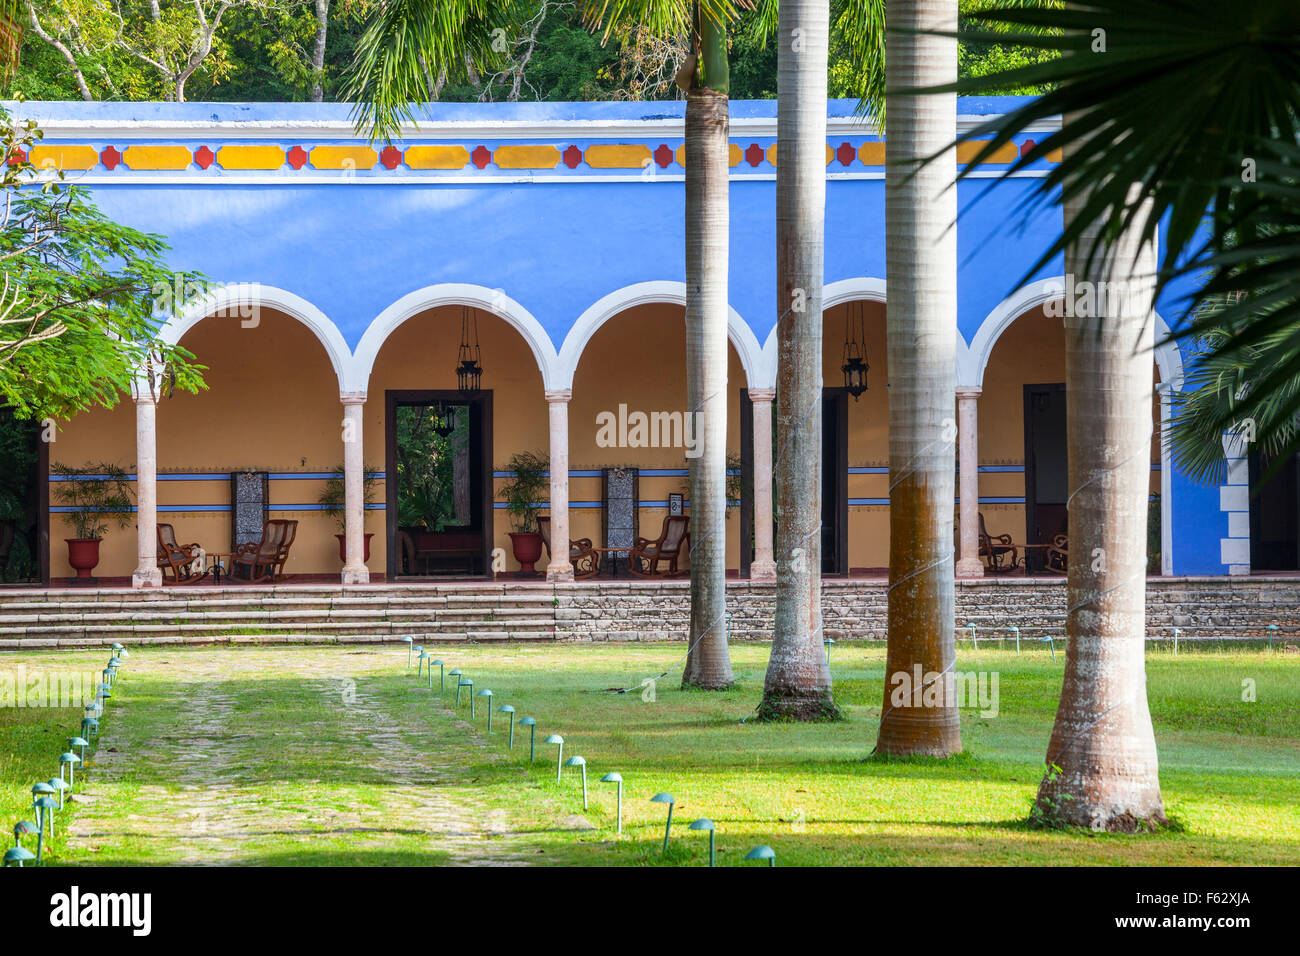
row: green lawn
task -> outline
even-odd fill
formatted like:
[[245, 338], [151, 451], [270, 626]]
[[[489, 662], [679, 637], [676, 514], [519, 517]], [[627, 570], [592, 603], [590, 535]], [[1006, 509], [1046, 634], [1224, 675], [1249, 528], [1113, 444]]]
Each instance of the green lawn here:
[[[489, 738], [481, 704], [471, 726], [466, 702], [455, 714], [406, 667], [406, 651], [390, 647], [142, 648], [132, 651], [106, 717], [100, 746], [85, 774], [90, 801], [61, 813], [50, 859], [57, 863], [422, 864], [450, 862], [651, 864], [703, 862], [708, 838], [684, 826], [701, 815], [716, 821], [720, 865], [736, 864], [758, 842], [774, 846], [781, 864], [1300, 864], [1300, 657], [1210, 648], [1148, 654], [1148, 678], [1167, 808], [1183, 829], [1146, 837], [1036, 831], [1024, 823], [1039, 777], [1063, 668], [1046, 650], [960, 649], [958, 670], [1000, 673], [999, 716], [963, 711], [964, 755], [945, 762], [871, 760], [883, 680], [884, 647], [844, 643], [832, 651], [836, 698], [848, 716], [842, 723], [805, 726], [742, 723], [758, 702], [768, 650], [763, 644], [732, 646], [738, 686], [728, 693], [682, 692], [677, 671], [658, 683], [654, 702], [607, 689], [637, 685], [680, 659], [682, 644], [506, 645], [437, 648], [446, 662], [538, 722], [538, 763], [528, 767], [526, 731], [507, 752], [505, 719], [498, 714]], [[29, 787], [57, 772], [57, 755], [81, 718], [76, 710], [0, 709], [0, 808], [6, 828], [29, 813]], [[100, 665], [108, 652], [3, 654], [0, 673], [23, 662], [29, 670]], [[555, 783], [555, 748], [541, 743], [550, 732], [565, 736], [565, 754], [587, 758], [591, 804], [584, 813], [575, 769]], [[661, 789], [677, 797], [672, 851], [660, 856], [665, 808], [647, 799]], [[612, 769], [625, 777], [624, 837], [614, 837], [614, 787], [597, 780]], [[1254, 682], [1256, 701], [1241, 700], [1246, 679]]]

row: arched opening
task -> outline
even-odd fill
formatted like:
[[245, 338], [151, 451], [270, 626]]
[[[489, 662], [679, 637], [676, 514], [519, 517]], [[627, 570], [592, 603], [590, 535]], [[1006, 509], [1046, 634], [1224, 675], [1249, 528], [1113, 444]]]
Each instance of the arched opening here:
[[[1048, 315], [1046, 301], [1014, 316], [989, 343], [978, 406], [979, 489], [980, 511], [989, 534], [1008, 534], [1023, 547], [1031, 572], [1049, 573], [1048, 548], [1059, 534], [1069, 534], [1066, 506], [1068, 496], [1065, 385], [1065, 331], [1060, 317]], [[1152, 435], [1150, 455], [1148, 574], [1162, 574], [1168, 566], [1166, 525], [1168, 517], [1167, 489], [1162, 481], [1160, 367], [1153, 361]]]
[[[679, 495], [682, 513], [689, 514], [688, 456], [698, 436], [688, 425], [686, 393], [686, 333], [684, 305], [672, 302], [642, 302], [612, 314], [593, 330], [576, 359], [569, 419], [570, 461], [570, 533], [573, 538], [590, 538], [597, 547], [622, 548], [638, 535], [655, 540]], [[731, 574], [741, 568], [740, 509], [744, 480], [741, 471], [741, 391], [748, 381], [735, 343], [729, 343], [727, 396], [729, 481], [727, 494], [733, 503], [727, 515], [727, 566]], [[625, 575], [626, 554], [606, 555], [620, 561]], [[690, 561], [683, 555], [678, 571], [685, 573]]]
[[[464, 302], [419, 309], [388, 331], [385, 338], [373, 344], [373, 367], [369, 369], [364, 440], [366, 466], [386, 476], [377, 498], [386, 515], [370, 568], [381, 562], [388, 580], [491, 576], [494, 550], [511, 555], [510, 519], [497, 490], [509, 478], [507, 464], [513, 454], [527, 452], [549, 456], [548, 416], [542, 375], [534, 350], [515, 325], [483, 308]], [[462, 334], [478, 344], [482, 375], [478, 391], [461, 391], [457, 371]]]

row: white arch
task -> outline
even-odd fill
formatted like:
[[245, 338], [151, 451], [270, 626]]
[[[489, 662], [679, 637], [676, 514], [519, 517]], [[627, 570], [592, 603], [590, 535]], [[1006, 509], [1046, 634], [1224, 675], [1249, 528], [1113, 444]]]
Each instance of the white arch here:
[[[567, 334], [558, 356], [556, 388], [571, 388], [578, 364], [587, 344], [601, 326], [615, 316], [635, 306], [658, 303], [674, 304], [685, 307], [687, 300], [686, 283], [667, 280], [658, 280], [632, 284], [605, 295], [581, 315]], [[763, 351], [750, 327], [734, 308], [729, 307], [728, 338], [737, 351], [749, 388], [770, 387], [774, 381], [764, 378]]]
[[[964, 375], [959, 373], [959, 383], [982, 387], [982, 379], [993, 349], [1001, 334], [1022, 315], [1051, 301], [1063, 297], [1066, 287], [1064, 275], [1038, 280], [1023, 287], [1002, 302], [986, 317], [971, 344], [969, 362]], [[1172, 514], [1172, 464], [1169, 446], [1163, 439], [1170, 413], [1170, 389], [1180, 389], [1183, 378], [1183, 360], [1177, 344], [1169, 339], [1170, 328], [1162, 317], [1154, 311], [1156, 343], [1153, 357], [1160, 373], [1161, 443], [1161, 489], [1162, 575], [1171, 575], [1173, 535]]]
[[[1063, 275], [1037, 280], [1022, 287], [995, 307], [983, 321], [969, 348], [969, 364], [959, 378], [959, 385], [981, 387], [983, 375], [995, 346], [1002, 333], [1022, 315], [1049, 302], [1063, 297], [1066, 284]], [[1154, 350], [1154, 360], [1159, 368], [1162, 382], [1177, 387], [1181, 386], [1183, 370], [1181, 354], [1176, 344], [1168, 339], [1170, 328], [1157, 312], [1155, 332], [1157, 344]]]
[[355, 391], [365, 392], [378, 354], [387, 338], [408, 319], [431, 309], [446, 305], [463, 305], [480, 309], [506, 321], [520, 333], [532, 351], [542, 374], [544, 387], [549, 390], [569, 387], [557, 383], [557, 356], [551, 339], [539, 322], [526, 308], [500, 290], [467, 283], [443, 283], [424, 287], [407, 294], [383, 310], [372, 322], [360, 340], [353, 360]]
[[186, 306], [180, 314], [172, 316], [160, 329], [160, 338], [165, 344], [176, 345], [187, 332], [210, 315], [221, 314], [249, 318], [248, 308], [264, 306], [276, 309], [306, 326], [323, 345], [339, 380], [340, 391], [347, 391], [349, 374], [352, 364], [352, 354], [340, 330], [318, 307], [294, 293], [275, 287], [253, 282], [222, 285]]

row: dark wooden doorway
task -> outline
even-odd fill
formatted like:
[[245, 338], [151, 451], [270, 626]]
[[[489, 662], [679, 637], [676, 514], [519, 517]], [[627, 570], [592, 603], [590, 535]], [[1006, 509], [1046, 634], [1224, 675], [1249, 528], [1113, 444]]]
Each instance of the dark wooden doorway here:
[[1252, 453], [1249, 458], [1251, 551], [1251, 569], [1258, 571], [1300, 571], [1300, 455], [1293, 455], [1265, 482], [1270, 464], [1257, 453]]
[[[844, 575], [848, 573], [848, 507], [847, 484], [848, 462], [848, 392], [842, 387], [823, 388], [822, 428], [823, 442], [822, 465], [822, 520], [821, 559], [823, 575]], [[746, 389], [741, 392], [741, 438], [743, 483], [740, 523], [741, 544], [740, 553], [741, 577], [748, 577], [753, 558], [754, 471], [752, 402]], [[775, 431], [775, 401], [773, 405], [772, 442], [773, 457], [780, 453], [780, 439]]]
[[[492, 391], [467, 393], [454, 390], [387, 390], [385, 394], [385, 495], [387, 542], [387, 579], [447, 576], [491, 576], [491, 557], [494, 540], [494, 505], [492, 451]], [[403, 508], [398, 465], [398, 423], [399, 409], [434, 409], [440, 406], [454, 408], [456, 416], [468, 412], [466, 507], [435, 530], [402, 525], [409, 520], [410, 507]]]
[[50, 578], [50, 523], [48, 486], [49, 444], [43, 438], [44, 426], [37, 422], [16, 419], [8, 409], [0, 409], [0, 586], [48, 586]]
[[1067, 532], [1068, 458], [1066, 419], [1066, 395], [1064, 383], [1024, 385], [1025, 497], [1027, 544], [1050, 544], [1056, 534]]

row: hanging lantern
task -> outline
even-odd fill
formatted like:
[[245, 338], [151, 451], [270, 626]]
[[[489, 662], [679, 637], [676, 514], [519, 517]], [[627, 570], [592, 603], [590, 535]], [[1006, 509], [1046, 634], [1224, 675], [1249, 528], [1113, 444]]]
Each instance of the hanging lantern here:
[[481, 354], [478, 338], [476, 315], [472, 309], [462, 306], [462, 327], [461, 342], [458, 353], [457, 377], [459, 390], [463, 392], [475, 392], [479, 390], [483, 370], [480, 363]]
[[431, 407], [430, 419], [433, 431], [442, 439], [448, 438], [455, 429], [455, 414], [454, 407], [439, 402]]
[[855, 302], [849, 304], [849, 312], [846, 327], [842, 369], [844, 376], [844, 387], [853, 397], [856, 402], [868, 388], [868, 376], [869, 366], [866, 361], [865, 342], [865, 320], [863, 303]]

